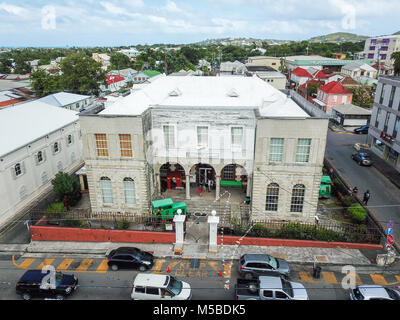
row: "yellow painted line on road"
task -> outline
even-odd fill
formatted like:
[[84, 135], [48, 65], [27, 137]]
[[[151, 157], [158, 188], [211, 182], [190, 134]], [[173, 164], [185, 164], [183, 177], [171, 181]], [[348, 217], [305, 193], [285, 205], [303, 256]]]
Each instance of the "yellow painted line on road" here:
[[12, 257], [12, 261], [14, 265], [15, 266], [19, 268], [25, 269], [29, 267], [36, 259], [32, 258], [30, 258], [24, 259], [24, 260], [21, 264], [17, 264], [15, 263], [15, 259], [13, 255]]
[[358, 274], [355, 274], [356, 280], [356, 284], [358, 285], [362, 285], [363, 283], [360, 278]]
[[74, 260], [74, 259], [67, 258], [65, 259], [57, 266], [56, 271], [64, 271], [68, 269], [68, 268]]
[[96, 271], [96, 273], [105, 273], [107, 272], [109, 268], [108, 264], [108, 260], [106, 259], [102, 260], [102, 261], [98, 267]]
[[209, 264], [211, 268], [217, 272], [218, 270], [218, 262], [212, 261], [213, 262], [208, 262], [208, 264]]
[[81, 272], [85, 271], [89, 268], [93, 261], [93, 259], [86, 259], [82, 260], [82, 261], [78, 267], [75, 271]]
[[161, 260], [157, 259], [155, 262], [154, 266], [153, 267], [153, 273], [157, 274], [161, 273], [162, 266], [164, 262], [165, 261]]
[[42, 267], [48, 266], [46, 265], [51, 265], [55, 259], [53, 258], [46, 258], [36, 269], [40, 270], [44, 268]]
[[226, 278], [230, 278], [231, 274], [231, 264], [229, 263], [225, 265], [224, 268], [224, 277]]
[[370, 274], [370, 276], [374, 283], [378, 285], [384, 285], [382, 286], [388, 285], [388, 284], [383, 276], [378, 274]]
[[321, 272], [321, 273], [323, 277], [325, 282], [327, 283], [334, 284], [338, 284], [338, 282], [333, 272]]
[[302, 282], [307, 282], [316, 283], [316, 282], [312, 277], [311, 273], [307, 271], [300, 271], [299, 274], [301, 281]]

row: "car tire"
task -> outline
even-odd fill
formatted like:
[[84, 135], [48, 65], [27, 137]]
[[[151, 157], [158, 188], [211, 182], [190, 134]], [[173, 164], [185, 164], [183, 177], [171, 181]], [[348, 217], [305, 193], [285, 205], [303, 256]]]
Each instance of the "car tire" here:
[[147, 271], [147, 268], [144, 266], [142, 264], [139, 268], [139, 271], [142, 272]]
[[56, 295], [56, 300], [64, 300], [64, 296], [60, 294]]
[[22, 298], [25, 300], [31, 300], [31, 296], [27, 293], [23, 293], [25, 294], [22, 294]]
[[117, 271], [119, 269], [118, 266], [119, 265], [113, 264], [112, 263], [111, 268], [113, 271]]
[[252, 280], [253, 278], [253, 277], [252, 273], [245, 273], [244, 278], [247, 280]]

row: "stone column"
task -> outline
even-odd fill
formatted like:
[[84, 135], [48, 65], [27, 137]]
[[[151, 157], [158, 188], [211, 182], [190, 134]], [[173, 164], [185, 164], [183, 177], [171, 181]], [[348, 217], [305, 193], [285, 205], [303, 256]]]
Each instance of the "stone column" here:
[[186, 219], [186, 215], [176, 214], [178, 215], [175, 215], [173, 220], [175, 224], [176, 240], [175, 244], [174, 245], [174, 252], [182, 252], [183, 248], [184, 240], [184, 223]]
[[79, 175], [80, 184], [81, 188], [81, 191], [85, 190], [84, 182], [83, 175]]
[[155, 173], [155, 184], [157, 187], [158, 196], [159, 195], [161, 195], [161, 186], [160, 177], [159, 173]]
[[251, 194], [251, 189], [252, 179], [250, 175], [248, 175], [247, 180], [247, 186], [246, 195], [248, 198]]
[[190, 175], [186, 175], [186, 199], [189, 200], [190, 200]]
[[216, 175], [216, 200], [218, 200], [220, 195], [220, 176]]
[[213, 210], [208, 218], [209, 228], [209, 253], [216, 253], [217, 251], [218, 246], [217, 243], [217, 227], [219, 222], [219, 218], [220, 217], [216, 216], [216, 212], [217, 211]]

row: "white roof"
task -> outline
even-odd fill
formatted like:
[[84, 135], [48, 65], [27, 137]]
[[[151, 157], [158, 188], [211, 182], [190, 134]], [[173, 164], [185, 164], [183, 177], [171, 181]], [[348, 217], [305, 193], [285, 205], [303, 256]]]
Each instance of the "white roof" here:
[[356, 70], [360, 70], [360, 69], [368, 71], [377, 71], [376, 69], [365, 63], [359, 62], [352, 62], [343, 66], [342, 68], [346, 70], [352, 70], [352, 71]]
[[80, 101], [86, 99], [90, 98], [90, 96], [63, 92], [59, 92], [59, 93], [52, 94], [39, 99], [37, 100], [54, 106], [56, 106], [61, 107], [75, 103]]
[[167, 275], [156, 274], [142, 273], [138, 273], [134, 281], [134, 285], [137, 286], [149, 286], [161, 288], [166, 287], [167, 284], [165, 284], [167, 277]]
[[333, 109], [337, 111], [342, 114], [357, 115], [371, 115], [372, 112], [371, 111], [361, 107], [351, 104], [342, 104], [344, 105], [335, 106]]
[[256, 76], [250, 77], [181, 77], [167, 76], [163, 75], [156, 80], [138, 90], [133, 91], [129, 96], [117, 101], [107, 109], [103, 110], [100, 114], [125, 115], [140, 115], [150, 107], [159, 108], [170, 108], [197, 109], [200, 107], [217, 109], [218, 108], [243, 109], [259, 109], [261, 116], [272, 117], [310, 117], [307, 113], [291, 99], [284, 94]]
[[324, 57], [317, 55], [313, 55], [309, 56], [305, 55], [301, 55], [297, 56], [290, 56], [285, 58], [285, 59], [290, 61], [301, 60], [338, 60], [336, 59]]
[[36, 100], [25, 103], [18, 104], [14, 106], [0, 110], [0, 156], [7, 154], [30, 143], [79, 119], [76, 111], [55, 107]]

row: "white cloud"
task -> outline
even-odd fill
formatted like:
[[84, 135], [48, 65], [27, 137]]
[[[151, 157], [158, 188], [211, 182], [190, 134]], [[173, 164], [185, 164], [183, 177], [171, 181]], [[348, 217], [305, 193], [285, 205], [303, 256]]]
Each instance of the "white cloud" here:
[[164, 8], [165, 8], [166, 11], [174, 13], [178, 13], [182, 12], [182, 9], [179, 8], [176, 4], [176, 3], [170, 0], [168, 0]]
[[21, 16], [26, 15], [28, 12], [25, 8], [13, 5], [8, 4], [3, 2], [4, 3], [0, 3], [0, 10], [3, 10], [10, 14]]

